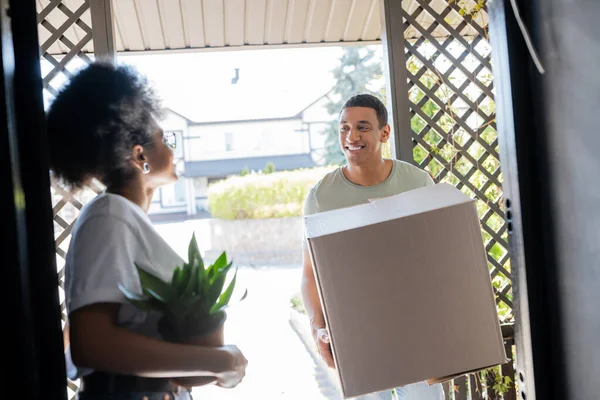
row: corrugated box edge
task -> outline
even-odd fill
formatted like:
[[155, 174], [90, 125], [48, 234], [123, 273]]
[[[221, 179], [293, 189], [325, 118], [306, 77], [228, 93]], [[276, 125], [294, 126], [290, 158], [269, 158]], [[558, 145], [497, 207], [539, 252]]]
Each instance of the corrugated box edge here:
[[[322, 289], [320, 281], [318, 274], [319, 274], [315, 258], [313, 254], [312, 240], [309, 237], [307, 240], [312, 265], [319, 297], [321, 302], [325, 322], [327, 329], [330, 325], [329, 321], [328, 308], [325, 303], [325, 297], [322, 293]], [[348, 398], [345, 392], [345, 387], [341, 372], [339, 368], [339, 364], [333, 344], [335, 340], [334, 339], [332, 332], [329, 332], [330, 338], [330, 345], [332, 350], [332, 354], [334, 361], [336, 372], [344, 398], [346, 399]]]

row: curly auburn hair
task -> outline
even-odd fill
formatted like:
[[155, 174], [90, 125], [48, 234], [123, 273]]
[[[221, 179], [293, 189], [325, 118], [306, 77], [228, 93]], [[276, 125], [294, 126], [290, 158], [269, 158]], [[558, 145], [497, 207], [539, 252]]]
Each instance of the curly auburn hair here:
[[55, 180], [70, 190], [81, 189], [94, 177], [107, 186], [122, 185], [135, 173], [129, 163], [133, 146], [138, 145], [148, 147], [153, 145], [153, 134], [157, 128], [154, 118], [160, 115], [161, 106], [158, 98], [145, 77], [129, 66], [116, 66], [110, 63], [95, 62], [77, 72], [68, 83], [61, 89], [49, 108], [47, 114], [47, 128], [50, 168]]

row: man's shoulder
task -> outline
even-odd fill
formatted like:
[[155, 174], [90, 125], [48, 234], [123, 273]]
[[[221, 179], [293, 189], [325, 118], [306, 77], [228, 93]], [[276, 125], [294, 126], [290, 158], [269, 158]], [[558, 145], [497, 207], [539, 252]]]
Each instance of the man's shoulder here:
[[312, 187], [310, 191], [312, 195], [316, 195], [324, 190], [329, 190], [339, 182], [340, 176], [339, 178], [340, 171], [340, 167], [336, 167], [336, 168], [328, 172], [319, 179]]
[[431, 174], [425, 170], [411, 163], [405, 161], [393, 159], [393, 163], [395, 164], [395, 168], [398, 176], [403, 178], [407, 176], [407, 175], [425, 180], [433, 179], [432, 178]]
[[316, 182], [311, 188], [308, 193], [305, 200], [304, 211], [305, 214], [311, 214], [319, 212], [320, 208], [319, 204], [325, 192], [326, 196], [330, 193], [335, 192], [339, 187], [336, 190], [336, 186], [339, 185], [340, 177], [340, 167], [336, 167], [336, 168], [328, 172], [319, 179]]
[[408, 172], [420, 174], [428, 174], [426, 171], [415, 165], [409, 162], [404, 161], [395, 159], [392, 159], [392, 161], [395, 165], [396, 168], [403, 172]]

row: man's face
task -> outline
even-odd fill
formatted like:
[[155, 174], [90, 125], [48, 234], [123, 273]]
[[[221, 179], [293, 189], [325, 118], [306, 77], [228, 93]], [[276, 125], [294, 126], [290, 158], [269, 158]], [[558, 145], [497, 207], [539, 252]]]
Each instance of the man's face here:
[[339, 138], [341, 148], [345, 155], [348, 162], [351, 166], [363, 166], [372, 163], [378, 163], [381, 159], [381, 145], [389, 140], [390, 128], [387, 124], [382, 128], [380, 128], [375, 109], [364, 107], [350, 107], [345, 109], [340, 113], [339, 128]]

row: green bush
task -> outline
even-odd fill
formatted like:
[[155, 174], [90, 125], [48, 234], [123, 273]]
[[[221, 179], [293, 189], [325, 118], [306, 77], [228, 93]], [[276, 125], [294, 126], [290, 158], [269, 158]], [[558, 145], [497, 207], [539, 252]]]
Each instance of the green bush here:
[[300, 293], [295, 293], [290, 299], [290, 307], [296, 311], [302, 314], [306, 314], [306, 310], [305, 310], [303, 301], [301, 296]]
[[292, 217], [301, 216], [305, 198], [312, 186], [327, 173], [335, 167], [318, 167], [318, 168], [289, 171], [275, 172], [267, 174], [251, 173], [244, 176], [233, 176], [221, 181], [211, 184], [208, 189], [208, 198], [209, 210], [214, 218], [230, 220], [237, 219], [259, 219]]

